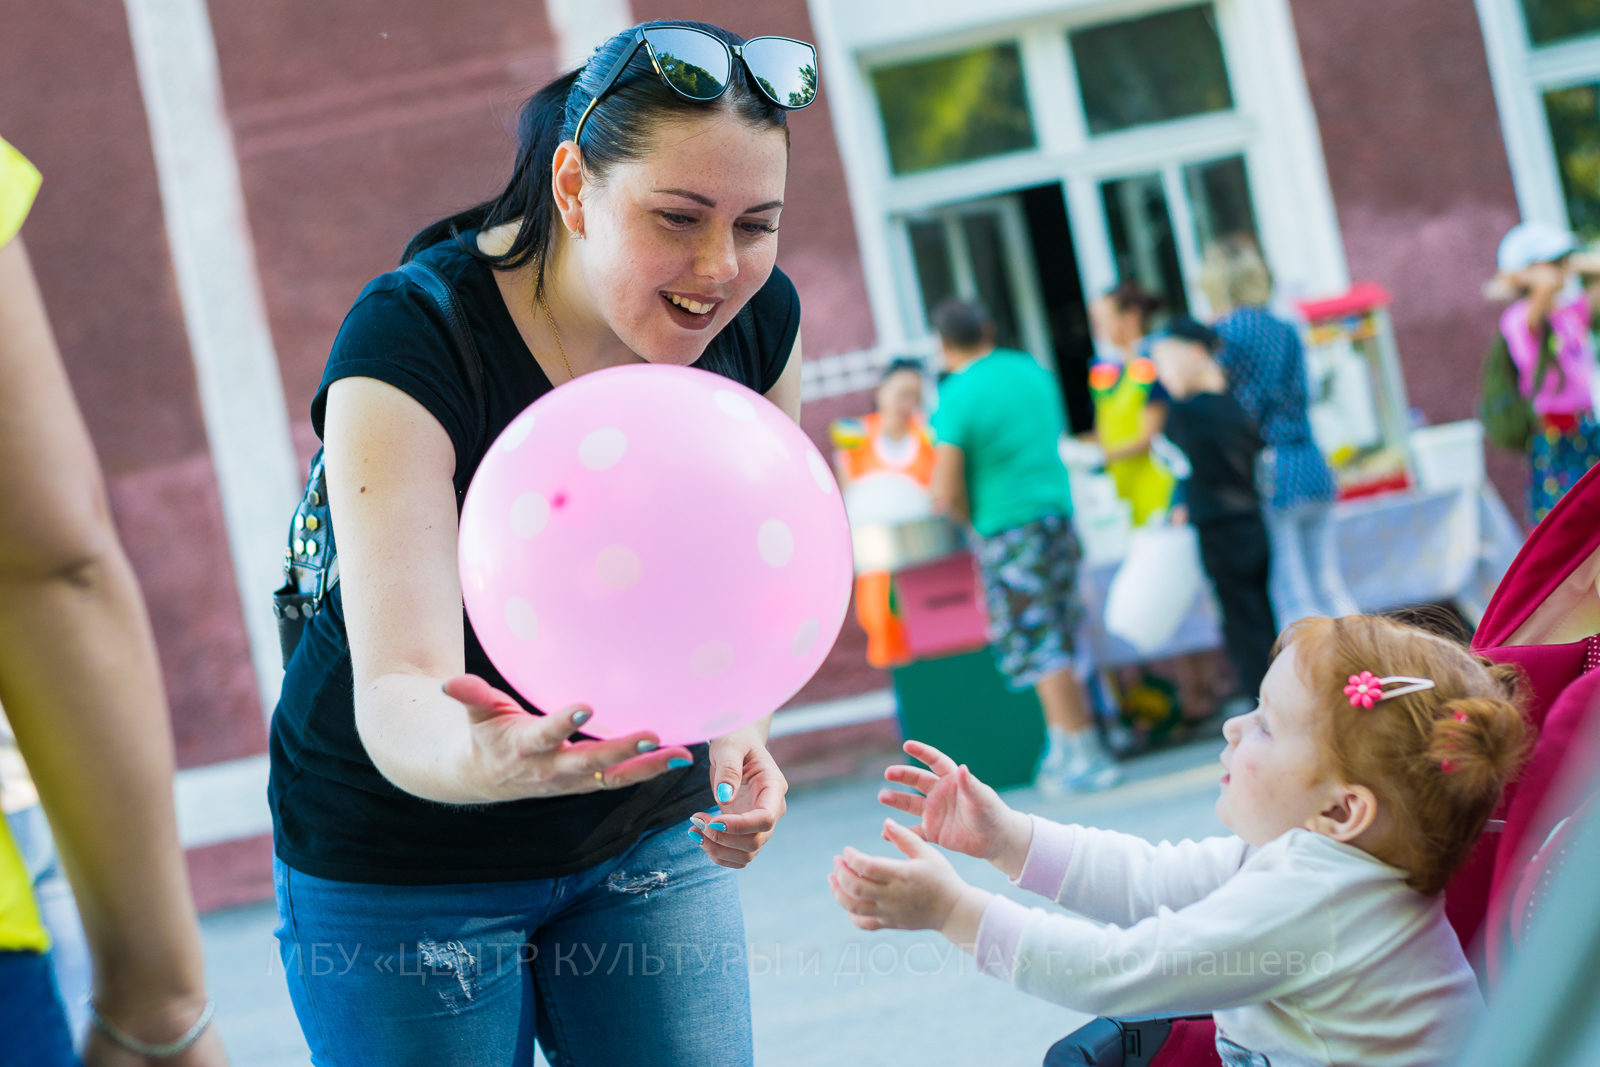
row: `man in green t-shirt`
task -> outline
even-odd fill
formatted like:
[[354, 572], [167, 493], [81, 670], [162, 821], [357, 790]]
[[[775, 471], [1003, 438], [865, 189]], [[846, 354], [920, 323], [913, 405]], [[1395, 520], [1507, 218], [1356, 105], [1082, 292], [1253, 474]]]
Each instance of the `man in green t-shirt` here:
[[1014, 689], [1035, 688], [1045, 715], [1048, 741], [1037, 784], [1047, 792], [1092, 791], [1112, 785], [1121, 777], [1096, 736], [1084, 689], [1073, 667], [1075, 639], [1083, 614], [1075, 589], [1080, 550], [1072, 525], [1068, 477], [1057, 450], [1066, 423], [1054, 377], [1026, 353], [995, 347], [993, 325], [981, 305], [953, 300], [940, 304], [933, 315], [949, 374], [939, 387], [939, 405], [931, 420], [939, 452], [932, 485], [936, 504], [953, 518], [970, 523], [978, 536], [977, 560], [989, 617], [989, 639], [999, 667]]

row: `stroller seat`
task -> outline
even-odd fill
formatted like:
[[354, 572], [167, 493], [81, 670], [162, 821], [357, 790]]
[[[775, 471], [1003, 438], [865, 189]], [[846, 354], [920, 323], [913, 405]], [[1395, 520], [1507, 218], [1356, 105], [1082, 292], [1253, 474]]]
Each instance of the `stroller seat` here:
[[[1492, 992], [1511, 954], [1540, 913], [1540, 904], [1573, 845], [1577, 826], [1600, 802], [1593, 785], [1600, 770], [1600, 745], [1581, 743], [1600, 730], [1600, 470], [1598, 466], [1579, 481], [1531, 534], [1492, 597], [1471, 643], [1474, 650], [1495, 662], [1516, 664], [1525, 674], [1528, 693], [1525, 713], [1537, 732], [1530, 757], [1468, 859], [1446, 888], [1446, 915]], [[1099, 1067], [1221, 1067], [1210, 1017], [1176, 1020], [1094, 1021], [1051, 1046], [1044, 1067], [1089, 1064]]]

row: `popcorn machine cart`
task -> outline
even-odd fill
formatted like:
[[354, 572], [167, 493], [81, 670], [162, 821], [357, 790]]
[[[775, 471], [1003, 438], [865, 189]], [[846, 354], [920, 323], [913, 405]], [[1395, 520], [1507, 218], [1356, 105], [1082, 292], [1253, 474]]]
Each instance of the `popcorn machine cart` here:
[[1388, 309], [1391, 297], [1381, 286], [1367, 281], [1334, 298], [1299, 301], [1296, 306], [1307, 323], [1306, 357], [1311, 420], [1314, 438], [1334, 469], [1341, 500], [1410, 488], [1417, 482], [1409, 442], [1411, 426], [1408, 401]]

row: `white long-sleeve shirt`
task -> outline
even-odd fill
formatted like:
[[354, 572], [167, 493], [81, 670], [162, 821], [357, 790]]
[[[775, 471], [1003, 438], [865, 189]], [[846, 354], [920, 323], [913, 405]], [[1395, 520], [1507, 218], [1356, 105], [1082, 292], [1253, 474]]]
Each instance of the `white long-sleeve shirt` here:
[[1051, 898], [1085, 918], [1052, 913], [996, 896], [984, 910], [976, 952], [981, 968], [1025, 992], [1072, 1008], [1107, 1016], [1214, 1014], [1220, 1036], [1280, 1067], [1308, 1064], [1418, 1067], [1449, 1063], [1484, 1007], [1478, 987], [1438, 896], [1426, 897], [1405, 885], [1406, 874], [1353, 847], [1305, 830], [1292, 830], [1258, 850], [1233, 837], [1155, 845], [1129, 835], [1033, 818], [1034, 836], [1018, 885]]

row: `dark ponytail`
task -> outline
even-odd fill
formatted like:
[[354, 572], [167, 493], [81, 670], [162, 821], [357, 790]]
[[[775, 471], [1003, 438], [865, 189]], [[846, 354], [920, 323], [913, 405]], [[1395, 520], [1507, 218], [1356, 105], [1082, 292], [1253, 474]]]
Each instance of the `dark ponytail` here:
[[[603, 78], [624, 50], [633, 46], [634, 26], [600, 45], [586, 64], [541, 88], [523, 105], [518, 122], [518, 147], [512, 174], [504, 190], [495, 198], [430, 224], [410, 239], [401, 258], [405, 263], [429, 246], [453, 237], [464, 252], [498, 270], [508, 270], [534, 263], [538, 290], [542, 291], [545, 265], [558, 218], [551, 186], [554, 151], [574, 130]], [[614, 165], [643, 159], [657, 127], [665, 122], [705, 114], [714, 107], [726, 110], [754, 127], [787, 130], [785, 113], [753, 87], [741, 62], [734, 60], [729, 89], [713, 103], [694, 102], [677, 94], [655, 73], [647, 49], [640, 47], [613, 88], [595, 108], [583, 129], [583, 167], [588, 181], [601, 183]], [[511, 247], [499, 255], [486, 254], [462, 237], [464, 231], [493, 227], [521, 219]], [[744, 43], [742, 37], [706, 23], [673, 21], [641, 25], [689, 26], [709, 33], [731, 45]]]
[[[522, 107], [518, 122], [518, 148], [513, 171], [505, 189], [495, 198], [428, 225], [411, 238], [401, 258], [404, 263], [424, 249], [452, 236], [474, 257], [503, 269], [512, 269], [533, 260], [544, 260], [556, 214], [550, 187], [554, 153], [562, 138], [567, 100], [582, 71], [576, 70], [566, 73], [537, 91]], [[489, 256], [461, 240], [462, 231], [493, 227], [519, 218], [523, 221], [510, 248], [501, 256]]]

